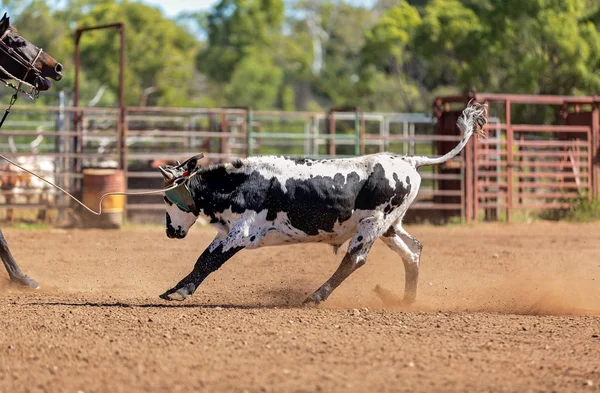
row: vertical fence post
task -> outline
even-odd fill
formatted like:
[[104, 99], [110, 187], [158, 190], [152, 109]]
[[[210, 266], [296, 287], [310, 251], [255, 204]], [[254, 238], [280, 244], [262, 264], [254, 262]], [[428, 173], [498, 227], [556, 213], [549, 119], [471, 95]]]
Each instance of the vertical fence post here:
[[[59, 153], [59, 157], [56, 159], [55, 170], [55, 174], [56, 184], [61, 187], [65, 188], [65, 181], [68, 181], [68, 175], [69, 171], [66, 165], [64, 157], [66, 151], [65, 147], [69, 137], [61, 134], [67, 134], [66, 119], [64, 109], [66, 105], [65, 91], [61, 90], [58, 95], [59, 101], [59, 109], [56, 120], [56, 131], [59, 133], [55, 140], [55, 152]], [[65, 212], [63, 208], [59, 208], [58, 211], [58, 221], [62, 222], [65, 216]], [[66, 197], [60, 193], [56, 200], [59, 205], [63, 205]]]
[[505, 112], [506, 132], [507, 166], [507, 197], [506, 218], [507, 222], [511, 222], [511, 210], [513, 206], [513, 193], [514, 189], [513, 180], [513, 141], [514, 137], [511, 122], [511, 101], [507, 99], [505, 102]]
[[360, 115], [361, 126], [360, 133], [360, 155], [364, 155], [366, 151], [366, 133], [365, 114], [361, 110]]
[[253, 125], [252, 127], [253, 121], [253, 112], [252, 108], [248, 108], [247, 112], [246, 113], [246, 136], [247, 140], [246, 149], [246, 156], [248, 157], [252, 155], [253, 153]]
[[464, 150], [463, 161], [463, 165], [461, 169], [461, 216], [468, 222], [472, 222], [473, 202], [473, 170], [472, 166], [473, 160], [473, 153], [472, 144], [467, 144]]
[[[128, 135], [128, 112], [127, 107], [123, 107], [121, 111], [122, 115], [122, 132], [123, 138], [122, 149], [123, 151], [122, 156], [123, 166], [122, 168], [124, 176], [124, 192], [128, 192], [128, 158], [129, 154], [127, 141]], [[123, 216], [126, 221], [127, 219], [127, 206], [128, 200], [127, 196], [123, 196], [124, 200], [123, 211]]]
[[335, 157], [336, 152], [335, 135], [335, 122], [334, 111], [330, 110], [328, 114], [329, 114], [329, 131], [328, 150], [328, 154], [331, 158]]
[[229, 132], [229, 128], [227, 122], [227, 113], [224, 111], [220, 111], [220, 130], [221, 134], [220, 141], [220, 150], [221, 156], [220, 160], [227, 161], [229, 157], [229, 148], [228, 139], [230, 137], [222, 134]]
[[303, 117], [304, 121], [304, 152], [304, 156], [309, 156], [312, 154], [311, 151], [311, 122], [310, 117], [306, 116], [307, 117]]
[[[588, 172], [588, 183], [590, 187], [592, 192], [588, 192], [588, 200], [591, 202], [595, 197], [594, 193], [595, 187], [594, 177], [595, 170], [593, 160], [593, 151], [594, 142], [593, 131], [593, 127], [588, 130], [587, 135], [588, 148], [587, 149], [587, 164], [590, 172]], [[592, 123], [593, 121], [593, 114], [592, 116]], [[591, 141], [591, 146], [589, 145]]]
[[[479, 136], [475, 136], [473, 146], [473, 160], [472, 164], [473, 176], [473, 184], [472, 182], [473, 190], [473, 219], [478, 222], [479, 202], [479, 194], [480, 190], [479, 185], [479, 165], [480, 159], [479, 154], [481, 149], [480, 140]], [[484, 127], [485, 133], [483, 134], [489, 136], [489, 131], [490, 127], [488, 122]], [[484, 104], [488, 105], [487, 99]], [[488, 147], [490, 145], [485, 145]]]
[[592, 163], [591, 184], [593, 197], [597, 200], [600, 196], [600, 192], [599, 188], [600, 184], [600, 164], [598, 155], [600, 147], [600, 116], [599, 111], [600, 99], [592, 104], [592, 142], [591, 146], [592, 154]]
[[474, 212], [475, 210], [474, 204], [475, 194], [474, 188], [476, 188], [476, 180], [474, 177], [474, 171], [475, 161], [474, 157], [475, 151], [475, 138], [473, 138], [473, 143], [468, 144], [465, 149], [464, 160], [464, 174], [461, 178], [465, 179], [461, 182], [461, 197], [467, 199], [461, 204], [464, 210], [462, 217], [466, 217], [467, 222], [472, 222], [475, 216]]
[[355, 141], [354, 148], [354, 154], [355, 156], [359, 156], [361, 152], [361, 130], [360, 117], [361, 117], [360, 113], [359, 108], [356, 108], [355, 115], [354, 124], [355, 134], [354, 143]]
[[121, 149], [119, 160], [120, 160], [119, 169], [122, 169], [126, 175], [127, 169], [127, 165], [126, 161], [127, 157], [126, 150], [126, 138], [127, 138], [125, 130], [125, 98], [124, 94], [125, 62], [125, 27], [123, 23], [119, 23], [117, 28], [120, 36], [119, 69], [119, 140], [118, 144]]
[[312, 154], [316, 156], [320, 154], [319, 137], [320, 135], [319, 118], [317, 115], [313, 115], [311, 119], [312, 121], [312, 129], [311, 133], [312, 137]]
[[479, 183], [478, 181], [479, 177], [478, 173], [479, 157], [479, 151], [480, 147], [479, 137], [475, 137], [473, 145], [473, 159], [472, 164], [473, 180], [472, 184], [473, 190], [473, 209], [472, 216], [473, 220], [478, 221], [479, 201]]

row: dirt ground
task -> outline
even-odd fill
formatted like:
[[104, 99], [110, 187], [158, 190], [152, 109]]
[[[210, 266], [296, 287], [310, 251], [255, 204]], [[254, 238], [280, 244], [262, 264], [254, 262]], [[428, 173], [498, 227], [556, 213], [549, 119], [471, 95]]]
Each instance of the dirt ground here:
[[417, 304], [405, 310], [399, 305], [405, 277], [399, 257], [378, 241], [365, 265], [349, 278], [323, 305], [312, 309], [300, 308], [301, 301], [328, 278], [342, 258], [323, 245], [299, 245], [240, 252], [207, 280], [189, 300], [170, 304], [157, 297], [189, 272], [198, 256], [214, 235], [211, 229], [196, 226], [185, 241], [167, 239], [162, 228], [128, 228], [116, 231], [86, 230], [4, 230], [12, 250], [24, 270], [41, 283], [41, 290], [24, 290], [9, 284], [6, 273], [0, 270], [0, 393], [35, 392], [396, 392], [575, 392], [600, 391], [600, 224], [534, 223], [436, 227], [414, 226], [407, 229], [424, 244]]

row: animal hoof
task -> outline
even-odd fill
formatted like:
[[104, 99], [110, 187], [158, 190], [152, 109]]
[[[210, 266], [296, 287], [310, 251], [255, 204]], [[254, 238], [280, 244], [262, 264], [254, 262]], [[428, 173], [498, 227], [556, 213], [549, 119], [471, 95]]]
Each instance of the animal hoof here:
[[167, 294], [166, 292], [158, 296], [162, 299], [165, 300], [171, 300], [169, 296], [169, 294]]
[[304, 300], [303, 305], [305, 307], [314, 307], [321, 303], [324, 299], [318, 294], [316, 293]]
[[18, 277], [12, 277], [12, 281], [21, 285], [34, 289], [39, 289], [40, 287], [38, 283], [36, 281], [25, 275]]
[[176, 290], [170, 290], [161, 295], [160, 294], [160, 298], [170, 301], [176, 300], [177, 301], [182, 301], [195, 292], [195, 288], [194, 284], [189, 284], [185, 286]]

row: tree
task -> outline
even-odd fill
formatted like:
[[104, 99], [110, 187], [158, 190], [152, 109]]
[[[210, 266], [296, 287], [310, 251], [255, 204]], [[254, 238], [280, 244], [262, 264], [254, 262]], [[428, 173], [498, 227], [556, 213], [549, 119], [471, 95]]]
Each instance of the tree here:
[[361, 52], [361, 91], [370, 109], [387, 101], [386, 107], [391, 109], [413, 111], [419, 106], [421, 97], [418, 85], [414, 81], [415, 75], [410, 75], [409, 68], [415, 60], [410, 47], [413, 43], [414, 33], [422, 23], [418, 10], [405, 1], [400, 1], [398, 4], [384, 12], [377, 22], [365, 35], [365, 44]]
[[256, 48], [262, 49], [271, 47], [276, 36], [280, 33], [284, 7], [282, 0], [221, 0], [207, 15], [207, 26], [208, 40], [207, 45], [199, 54], [196, 61], [198, 69], [215, 81], [222, 83], [226, 83], [230, 81], [237, 65]]
[[[433, 0], [425, 7], [423, 21], [415, 38], [417, 55], [428, 64], [427, 86], [431, 88], [441, 84], [456, 84], [464, 90], [475, 86], [490, 91], [509, 91], [513, 93], [548, 94], [572, 94], [578, 91], [598, 91], [600, 84], [598, 74], [598, 46], [600, 42], [600, 33], [591, 20], [586, 20], [586, 16], [595, 14], [589, 8], [590, 2], [586, 0], [549, 1], [543, 0], [495, 0], [481, 1]], [[600, 8], [596, 2], [595, 9]]]
[[451, 85], [458, 85], [466, 89], [476, 86], [487, 80], [487, 68], [479, 66], [483, 52], [483, 48], [488, 42], [483, 34], [483, 26], [477, 14], [457, 0], [433, 0], [425, 6], [422, 22], [413, 38], [413, 46], [415, 53], [427, 66], [427, 71], [423, 82], [429, 90], [440, 84]]
[[[596, 0], [377, 0], [372, 10], [355, 6], [348, 0], [221, 0], [209, 11], [180, 14], [175, 20], [166, 19], [158, 10], [144, 4], [127, 0], [66, 0], [61, 6], [41, 0], [3, 0], [3, 5], [24, 36], [45, 49], [65, 65], [65, 78], [59, 83], [62, 88], [73, 86], [73, 29], [77, 27], [124, 21], [127, 29], [126, 102], [132, 105], [143, 103], [151, 105], [251, 106], [255, 108], [320, 109], [340, 105], [358, 105], [364, 110], [419, 111], [427, 108], [433, 95], [442, 92], [463, 92], [475, 86], [479, 91], [541, 94], [600, 94], [600, 3]], [[118, 86], [118, 39], [115, 31], [86, 32], [82, 41], [82, 68], [81, 103], [89, 101], [103, 85], [108, 87], [99, 105], [114, 105]]]
[[279, 89], [282, 81], [283, 71], [273, 61], [269, 53], [257, 49], [256, 48], [240, 61], [235, 69], [230, 82], [227, 86], [226, 91], [227, 102], [231, 105], [236, 106], [248, 106], [254, 109], [270, 109], [275, 107]]
[[[139, 105], [145, 89], [151, 88], [157, 92], [147, 99], [149, 104], [177, 106], [186, 104], [189, 82], [194, 74], [193, 60], [198, 46], [196, 40], [184, 29], [162, 15], [159, 10], [136, 2], [118, 2], [110, 1], [95, 5], [86, 16], [79, 21], [78, 27], [92, 26], [123, 21], [126, 27], [127, 38], [126, 45], [127, 66], [125, 84], [126, 102], [131, 105]], [[81, 52], [82, 66], [86, 73], [86, 78], [92, 78], [107, 84], [115, 92], [118, 86], [118, 37], [115, 31], [92, 31], [84, 34], [81, 41]]]
[[297, 70], [288, 69], [287, 79], [293, 83], [296, 89], [297, 101], [301, 109], [305, 109], [310, 103], [318, 102], [325, 107], [337, 105], [361, 105], [359, 85], [361, 64], [359, 54], [364, 43], [362, 31], [371, 27], [375, 21], [375, 15], [365, 8], [353, 6], [342, 1], [321, 0], [316, 2], [300, 1], [293, 5], [288, 22], [290, 32], [288, 36], [296, 41], [298, 50], [294, 64], [298, 65]]

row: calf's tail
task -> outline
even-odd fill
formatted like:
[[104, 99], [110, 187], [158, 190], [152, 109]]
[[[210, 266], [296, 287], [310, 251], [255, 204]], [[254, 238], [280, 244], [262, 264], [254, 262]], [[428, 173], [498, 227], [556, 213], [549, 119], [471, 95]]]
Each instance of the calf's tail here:
[[449, 152], [442, 156], [441, 157], [433, 158], [425, 156], [415, 156], [406, 158], [412, 163], [415, 168], [426, 165], [438, 165], [447, 162], [459, 154], [466, 145], [473, 133], [476, 132], [481, 136], [485, 136], [483, 129], [487, 121], [486, 109], [488, 104], [470, 103], [463, 111], [457, 122], [457, 125], [463, 134], [461, 141]]

